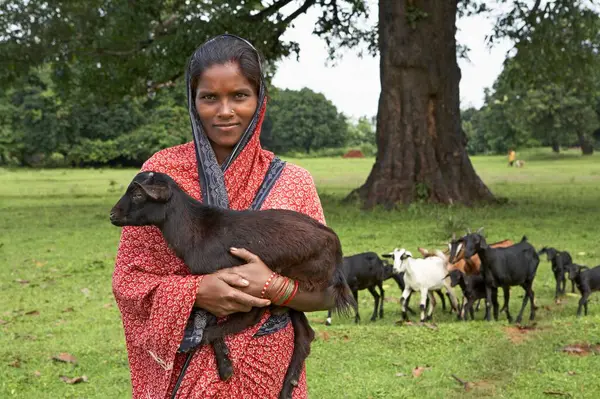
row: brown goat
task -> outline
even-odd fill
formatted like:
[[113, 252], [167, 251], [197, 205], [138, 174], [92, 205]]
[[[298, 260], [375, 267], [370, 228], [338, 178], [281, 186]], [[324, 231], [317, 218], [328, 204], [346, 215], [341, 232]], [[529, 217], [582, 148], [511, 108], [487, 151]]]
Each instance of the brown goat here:
[[[196, 200], [183, 191], [172, 178], [165, 174], [156, 172], [142, 172], [135, 176], [124, 195], [111, 210], [110, 219], [115, 226], [133, 226], [154, 225], [160, 229], [166, 241], [177, 256], [181, 258], [193, 274], [210, 274], [222, 269], [245, 264], [243, 260], [232, 255], [229, 251], [230, 247], [244, 248], [255, 254], [277, 273], [298, 281], [300, 289], [307, 291], [324, 290], [330, 287], [334, 302], [334, 311], [343, 312], [356, 305], [346, 282], [342, 269], [342, 253], [340, 240], [334, 231], [308, 216], [298, 212], [276, 209], [257, 211], [238, 211], [208, 206]], [[220, 379], [225, 380], [231, 377], [233, 370], [223, 336], [237, 333], [257, 323], [265, 312], [265, 308], [254, 308], [249, 312], [231, 314], [224, 323], [217, 324], [217, 318], [209, 313], [201, 343], [213, 345]], [[294, 329], [294, 350], [279, 398], [289, 399], [302, 371], [302, 365], [309, 353], [314, 334], [304, 313], [290, 309], [289, 313]]]
[[[465, 247], [464, 245], [460, 245], [460, 248], [457, 253], [455, 257], [456, 261], [449, 266], [449, 271], [455, 270], [459, 270], [467, 275], [479, 274], [481, 264], [481, 260], [477, 254], [469, 258], [465, 259], [464, 255]], [[501, 241], [489, 244], [490, 247], [497, 248], [501, 248], [508, 247], [514, 245], [513, 241], [506, 239]], [[462, 239], [457, 240], [453, 238], [453, 242], [458, 242]], [[451, 246], [452, 242], [448, 245]]]

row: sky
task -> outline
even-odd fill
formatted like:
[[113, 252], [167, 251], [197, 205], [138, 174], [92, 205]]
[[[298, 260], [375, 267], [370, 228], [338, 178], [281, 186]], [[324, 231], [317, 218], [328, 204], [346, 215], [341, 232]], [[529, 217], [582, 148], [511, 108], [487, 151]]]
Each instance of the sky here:
[[[357, 118], [364, 115], [369, 117], [376, 115], [380, 90], [379, 73], [379, 58], [366, 55], [359, 59], [356, 50], [343, 50], [343, 58], [332, 66], [327, 60], [327, 51], [325, 42], [311, 33], [317, 17], [317, 9], [312, 9], [307, 13], [297, 18], [293, 28], [286, 31], [282, 38], [298, 42], [300, 46], [300, 58], [297, 62], [295, 54], [279, 62], [273, 83], [277, 87], [297, 90], [306, 87], [323, 94], [335, 104], [339, 111], [350, 117]], [[466, 108], [470, 106], [479, 107], [483, 104], [484, 88], [491, 86], [501, 71], [506, 52], [513, 46], [507, 41], [500, 42], [490, 49], [485, 43], [485, 35], [491, 32], [492, 22], [483, 16], [473, 16], [457, 20], [457, 42], [470, 48], [469, 60], [459, 59], [462, 76], [460, 87], [461, 108]], [[371, 7], [372, 13], [377, 13], [377, 7]]]

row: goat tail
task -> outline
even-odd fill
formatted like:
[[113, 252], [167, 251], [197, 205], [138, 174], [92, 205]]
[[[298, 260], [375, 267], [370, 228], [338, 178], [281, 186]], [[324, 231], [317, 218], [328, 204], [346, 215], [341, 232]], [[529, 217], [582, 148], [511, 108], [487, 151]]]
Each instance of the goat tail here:
[[335, 269], [332, 279], [331, 290], [333, 298], [333, 311], [341, 316], [349, 317], [351, 314], [351, 310], [357, 311], [357, 304], [348, 285], [345, 277], [343, 273], [341, 265]]

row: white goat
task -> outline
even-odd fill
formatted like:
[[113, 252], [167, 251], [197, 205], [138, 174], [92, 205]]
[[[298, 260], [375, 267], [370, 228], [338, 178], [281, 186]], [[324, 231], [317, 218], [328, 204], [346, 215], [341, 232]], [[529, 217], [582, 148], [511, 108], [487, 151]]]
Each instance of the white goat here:
[[413, 258], [411, 252], [404, 249], [395, 248], [393, 252], [381, 256], [394, 259], [394, 272], [397, 273], [405, 272], [404, 276], [405, 288], [401, 296], [402, 315], [404, 320], [408, 320], [406, 305], [406, 301], [412, 291], [419, 291], [421, 299], [420, 307], [421, 311], [421, 322], [426, 321], [425, 314], [426, 306], [428, 297], [430, 297], [430, 302], [427, 314], [427, 320], [431, 320], [435, 302], [431, 298], [431, 292], [445, 287], [447, 291], [453, 306], [457, 309], [457, 300], [451, 287], [448, 275], [448, 260], [444, 253], [438, 250], [435, 251], [435, 256], [430, 256], [426, 258]]

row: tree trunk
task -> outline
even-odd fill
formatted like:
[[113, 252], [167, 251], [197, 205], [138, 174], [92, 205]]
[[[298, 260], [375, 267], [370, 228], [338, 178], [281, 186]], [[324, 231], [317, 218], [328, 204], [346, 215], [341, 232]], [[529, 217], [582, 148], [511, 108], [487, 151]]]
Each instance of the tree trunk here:
[[560, 147], [558, 142], [557, 141], [553, 141], [552, 144], [552, 148], [553, 152], [558, 153], [560, 153]]
[[586, 138], [584, 134], [580, 133], [578, 133], [578, 137], [580, 146], [582, 153], [582, 155], [592, 155], [594, 151], [594, 149], [592, 143]]
[[[380, 204], [390, 207], [397, 203], [408, 203], [418, 200], [448, 204], [457, 203], [472, 204], [479, 201], [493, 201], [494, 197], [475, 172], [466, 151], [466, 137], [461, 128], [459, 105], [459, 91], [460, 71], [456, 58], [455, 23], [458, 0], [431, 1], [407, 0], [379, 1], [379, 33], [381, 90], [377, 119], [377, 143], [378, 151], [375, 164], [366, 182], [349, 196], [358, 195], [367, 208]], [[409, 20], [415, 17], [416, 21], [412, 27]]]

